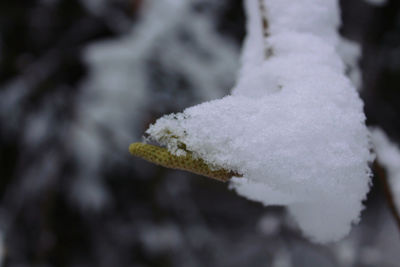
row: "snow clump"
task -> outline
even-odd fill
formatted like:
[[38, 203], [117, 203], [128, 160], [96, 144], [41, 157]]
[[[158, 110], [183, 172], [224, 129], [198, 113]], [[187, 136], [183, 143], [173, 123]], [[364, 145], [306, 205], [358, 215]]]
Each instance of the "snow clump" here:
[[[337, 30], [340, 23], [337, 0], [265, 0], [264, 8], [260, 8], [259, 1], [247, 0], [245, 4], [248, 18], [247, 33], [242, 55], [242, 66], [236, 85], [229, 96], [188, 108], [183, 113], [167, 115], [161, 118], [146, 131], [151, 139], [165, 146], [174, 154], [183, 154], [189, 151], [215, 168], [223, 168], [235, 171], [244, 176], [231, 178], [231, 187], [239, 194], [249, 199], [268, 205], [285, 205], [305, 235], [315, 242], [323, 243], [338, 240], [348, 234], [352, 223], [357, 223], [370, 183], [370, 172], [368, 164], [372, 159], [362, 103], [354, 86], [345, 74], [345, 65], [337, 52], [340, 39]], [[262, 15], [268, 19], [268, 29], [262, 27]]]

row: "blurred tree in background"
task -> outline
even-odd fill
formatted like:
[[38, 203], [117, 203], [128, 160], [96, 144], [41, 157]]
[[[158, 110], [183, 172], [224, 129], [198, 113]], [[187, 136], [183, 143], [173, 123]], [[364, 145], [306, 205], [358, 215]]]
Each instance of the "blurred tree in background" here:
[[[0, 2], [0, 266], [348, 266], [397, 266], [399, 261], [400, 236], [385, 202], [380, 184], [375, 180], [359, 224], [345, 240], [328, 246], [319, 246], [306, 241], [287, 217], [284, 208], [263, 206], [239, 197], [222, 184], [177, 171], [166, 170], [130, 157], [127, 149], [130, 142], [139, 140], [145, 128], [162, 114], [179, 111], [188, 106], [225, 95], [234, 83], [245, 23], [241, 0], [194, 0], [186, 1], [164, 0], [48, 0], [8, 1]], [[362, 47], [362, 96], [369, 125], [380, 125], [394, 141], [400, 142], [400, 2], [392, 0], [381, 6], [374, 6], [360, 0], [342, 0], [342, 34], [349, 39], [359, 42]]]

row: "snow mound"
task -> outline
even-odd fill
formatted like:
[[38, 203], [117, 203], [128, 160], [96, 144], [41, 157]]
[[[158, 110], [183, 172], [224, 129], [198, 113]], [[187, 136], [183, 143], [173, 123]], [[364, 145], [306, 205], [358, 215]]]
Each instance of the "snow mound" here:
[[[345, 66], [337, 52], [339, 16], [338, 3], [334, 0], [271, 0], [265, 1], [266, 14], [261, 14], [257, 1], [248, 0], [246, 4], [248, 19], [248, 35], [244, 47], [241, 71], [236, 85], [229, 96], [188, 108], [182, 113], [164, 116], [147, 130], [150, 138], [166, 146], [173, 153], [178, 155], [184, 153], [178, 144], [185, 143], [185, 148], [211, 165], [235, 171], [244, 176], [231, 179], [231, 186], [241, 195], [249, 199], [261, 202], [265, 205], [286, 205], [305, 235], [314, 241], [320, 243], [339, 240], [349, 232], [352, 224], [358, 222], [363, 200], [369, 190], [370, 174], [368, 163], [372, 159], [362, 103], [354, 87], [345, 74]], [[268, 34], [263, 37], [260, 24], [262, 15], [268, 18]], [[271, 53], [266, 57], [265, 48]]]

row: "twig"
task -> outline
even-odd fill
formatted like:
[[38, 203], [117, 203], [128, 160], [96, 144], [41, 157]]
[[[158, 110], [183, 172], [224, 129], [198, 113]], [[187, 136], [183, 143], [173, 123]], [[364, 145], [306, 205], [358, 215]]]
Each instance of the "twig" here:
[[272, 48], [267, 46], [266, 42], [266, 38], [268, 38], [270, 34], [269, 31], [269, 25], [267, 17], [267, 10], [265, 5], [264, 0], [259, 0], [259, 7], [261, 20], [262, 26], [263, 33], [262, 31], [263, 36], [264, 44], [263, 42], [265, 54], [265, 59], [267, 59], [273, 55], [273, 50]]
[[132, 155], [136, 156], [158, 165], [169, 168], [183, 170], [202, 175], [206, 177], [211, 178], [218, 180], [222, 182], [226, 182], [230, 180], [233, 176], [240, 177], [241, 175], [235, 172], [227, 170], [222, 168], [215, 170], [211, 169], [202, 159], [193, 158], [190, 152], [187, 152], [185, 156], [177, 156], [172, 154], [165, 148], [160, 147], [152, 145], [141, 143], [134, 143], [129, 146], [129, 150]]
[[269, 27], [268, 20], [266, 16], [266, 8], [264, 2], [264, 0], [259, 0], [259, 4], [260, 14], [262, 22], [263, 31], [263, 35], [265, 38], [269, 36]]
[[382, 184], [385, 198], [391, 212], [396, 222], [399, 232], [400, 230], [400, 215], [395, 203], [392, 191], [390, 187], [390, 185], [388, 181], [385, 169], [380, 165], [378, 161], [374, 161], [374, 168], [378, 178]]

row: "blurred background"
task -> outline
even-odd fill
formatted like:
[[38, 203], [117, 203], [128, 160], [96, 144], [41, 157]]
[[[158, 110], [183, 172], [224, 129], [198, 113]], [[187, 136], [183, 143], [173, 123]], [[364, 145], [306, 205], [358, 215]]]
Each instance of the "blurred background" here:
[[[266, 207], [238, 196], [224, 184], [191, 174], [158, 167], [129, 155], [128, 146], [131, 142], [140, 141], [146, 128], [163, 114], [181, 111], [186, 107], [226, 95], [234, 83], [239, 64], [239, 53], [244, 34], [245, 19], [241, 0], [2, 0], [0, 4], [0, 266], [233, 266], [400, 266], [400, 234], [384, 196], [380, 182], [375, 178], [361, 221], [346, 239], [334, 244], [319, 246], [304, 239], [282, 207]], [[369, 125], [382, 127], [393, 142], [400, 142], [400, 0], [381, 1], [341, 0], [343, 25], [339, 31], [348, 39], [360, 43], [360, 57], [361, 76], [353, 73], [364, 102]]]

